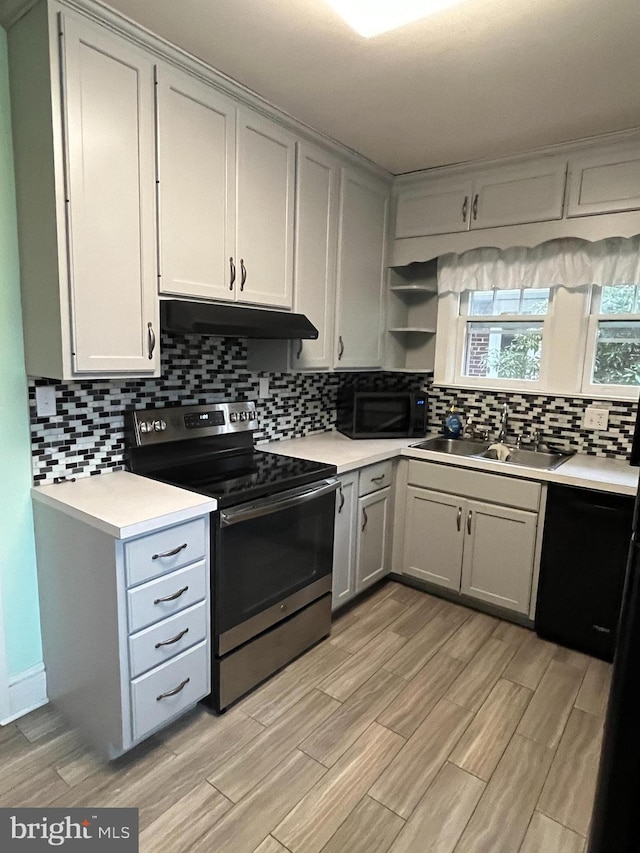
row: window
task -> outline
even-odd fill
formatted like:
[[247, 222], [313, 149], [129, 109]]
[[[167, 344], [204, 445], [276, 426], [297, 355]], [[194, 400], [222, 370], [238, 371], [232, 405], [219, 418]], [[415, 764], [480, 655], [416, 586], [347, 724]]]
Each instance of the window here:
[[600, 391], [640, 386], [640, 285], [622, 285], [594, 288], [589, 325], [585, 363], [584, 390]]
[[506, 380], [513, 384], [534, 383], [539, 381], [543, 363], [543, 345], [546, 321], [550, 311], [550, 289], [535, 288], [468, 292], [462, 298], [459, 335], [461, 372], [459, 378], [461, 382], [470, 380], [475, 384], [491, 384], [491, 380]]

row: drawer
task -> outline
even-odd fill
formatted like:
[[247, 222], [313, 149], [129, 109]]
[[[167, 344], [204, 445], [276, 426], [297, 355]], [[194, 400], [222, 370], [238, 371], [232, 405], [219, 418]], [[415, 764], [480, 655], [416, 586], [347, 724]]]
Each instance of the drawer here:
[[198, 518], [186, 523], [167, 528], [125, 543], [124, 548], [127, 586], [132, 586], [194, 562], [203, 558], [206, 553], [206, 526], [204, 518]]
[[176, 613], [206, 598], [208, 586], [207, 568], [205, 560], [161, 577], [128, 591], [127, 596], [129, 627], [129, 633], [133, 633]]
[[207, 638], [207, 620], [208, 602], [203, 601], [166, 619], [131, 636], [129, 640], [129, 654], [131, 678], [136, 677], [150, 669], [161, 664]]
[[392, 459], [372, 465], [368, 466], [360, 470], [359, 487], [358, 493], [360, 497], [377, 490], [391, 485], [393, 472], [393, 464]]
[[535, 511], [539, 509], [541, 487], [539, 483], [511, 477], [469, 470], [441, 464], [410, 460], [408, 472], [408, 484], [490, 502]]
[[132, 719], [134, 740], [138, 740], [157, 728], [188, 709], [210, 692], [210, 669], [207, 651], [207, 642], [198, 645], [136, 679], [131, 682]]

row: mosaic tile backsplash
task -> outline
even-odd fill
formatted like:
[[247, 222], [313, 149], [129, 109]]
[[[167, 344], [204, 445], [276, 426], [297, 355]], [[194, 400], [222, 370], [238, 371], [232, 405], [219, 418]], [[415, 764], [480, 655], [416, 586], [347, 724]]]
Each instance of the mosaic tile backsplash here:
[[[336, 374], [311, 374], [255, 373], [247, 370], [246, 341], [199, 336], [162, 336], [162, 376], [156, 379], [119, 381], [96, 380], [60, 383], [44, 379], [29, 379], [29, 388], [34, 484], [50, 484], [59, 479], [84, 476], [108, 470], [116, 470], [124, 466], [124, 413], [126, 409], [177, 404], [204, 404], [218, 401], [256, 400], [259, 418], [256, 440], [277, 440], [330, 430], [335, 422], [337, 393], [339, 378]], [[43, 384], [53, 384], [56, 388], [57, 415], [45, 418], [37, 418], [35, 406], [35, 387]], [[269, 376], [269, 398], [258, 400], [259, 376]]]
[[[583, 399], [430, 387], [423, 375], [391, 373], [322, 373], [308, 374], [258, 373], [247, 370], [246, 342], [237, 339], [162, 335], [162, 376], [158, 379], [122, 381], [97, 380], [60, 383], [45, 379], [29, 379], [29, 387], [34, 483], [49, 484], [61, 478], [79, 477], [124, 467], [124, 410], [175, 404], [204, 404], [217, 401], [256, 400], [259, 416], [258, 440], [276, 440], [329, 431], [335, 423], [338, 387], [428, 391], [430, 404], [430, 424], [438, 431], [450, 402], [456, 401], [465, 419], [472, 417], [477, 426], [487, 426], [495, 436], [498, 430], [501, 407], [507, 401], [510, 410], [509, 433], [514, 437], [521, 432], [525, 441], [533, 428], [539, 429], [544, 438], [580, 452], [625, 459], [629, 456], [635, 416], [635, 403], [610, 402], [609, 429], [603, 433], [581, 431], [582, 412], [589, 401]], [[57, 415], [45, 418], [36, 417], [35, 387], [45, 384], [56, 385]], [[268, 375], [270, 388], [268, 399], [258, 399], [259, 377]]]

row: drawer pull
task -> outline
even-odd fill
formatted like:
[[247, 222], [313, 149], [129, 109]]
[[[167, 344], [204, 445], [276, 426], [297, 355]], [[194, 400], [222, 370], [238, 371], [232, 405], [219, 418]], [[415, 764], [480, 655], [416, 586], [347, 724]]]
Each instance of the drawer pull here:
[[376, 477], [372, 477], [371, 480], [373, 482], [381, 482], [385, 479], [385, 475], [384, 474]]
[[164, 558], [174, 556], [180, 552], [188, 547], [188, 543], [183, 543], [183, 544], [167, 552], [152, 555], [152, 560], [156, 560], [160, 558]]
[[189, 632], [189, 628], [187, 627], [174, 637], [166, 641], [159, 642], [154, 645], [156, 649], [169, 645], [173, 644], [177, 642], [181, 639]]
[[189, 589], [188, 585], [170, 595], [160, 598], [154, 600], [154, 605], [161, 603], [175, 600], [185, 593]]
[[159, 701], [165, 698], [173, 696], [177, 694], [183, 690], [186, 685], [190, 682], [190, 678], [188, 677], [180, 684], [175, 688], [171, 690], [161, 694], [156, 697], [156, 701]]

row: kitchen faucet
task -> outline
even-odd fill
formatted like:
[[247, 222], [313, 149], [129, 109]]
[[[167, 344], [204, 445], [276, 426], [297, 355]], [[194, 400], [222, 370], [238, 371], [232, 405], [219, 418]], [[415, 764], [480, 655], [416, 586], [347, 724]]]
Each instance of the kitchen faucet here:
[[508, 415], [509, 414], [508, 405], [504, 402], [502, 409], [501, 419], [500, 424], [500, 429], [497, 438], [497, 443], [504, 443], [506, 438], [507, 433]]

